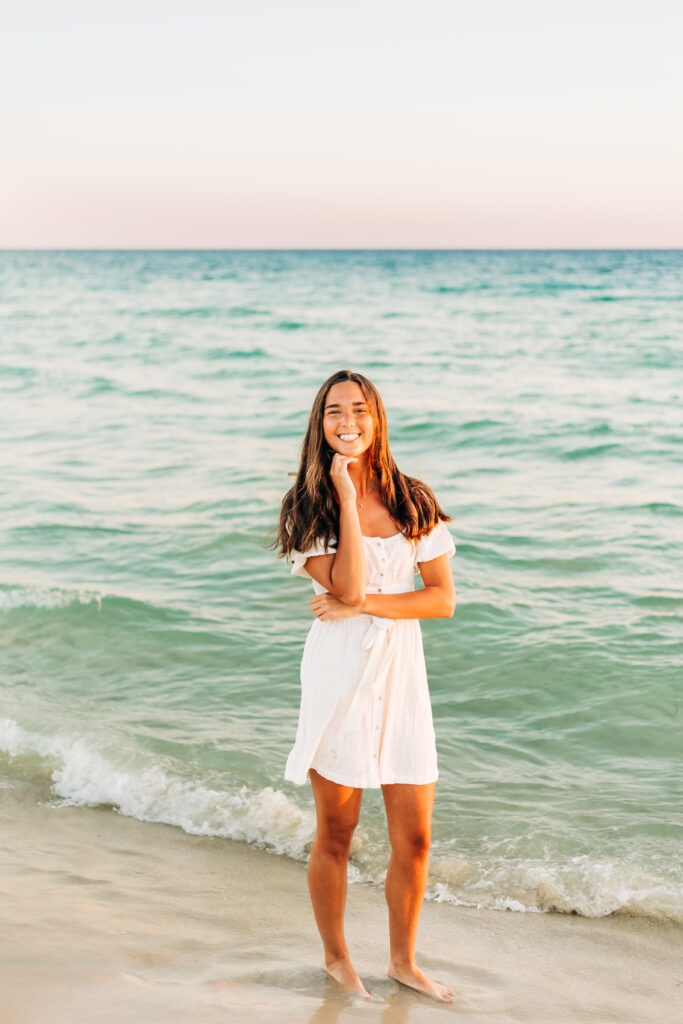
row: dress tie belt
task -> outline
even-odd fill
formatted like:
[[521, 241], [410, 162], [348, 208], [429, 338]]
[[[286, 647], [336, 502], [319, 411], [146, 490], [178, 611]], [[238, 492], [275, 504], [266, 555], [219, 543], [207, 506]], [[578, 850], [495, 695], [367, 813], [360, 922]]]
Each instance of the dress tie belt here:
[[[342, 733], [349, 733], [359, 728], [363, 713], [369, 700], [381, 693], [384, 688], [395, 650], [395, 620], [371, 615], [371, 621], [362, 638], [361, 647], [370, 652], [369, 657], [341, 725]], [[381, 593], [399, 593], [412, 592], [414, 588], [412, 584], [382, 585]], [[379, 588], [374, 586], [368, 586], [366, 593], [379, 593]]]

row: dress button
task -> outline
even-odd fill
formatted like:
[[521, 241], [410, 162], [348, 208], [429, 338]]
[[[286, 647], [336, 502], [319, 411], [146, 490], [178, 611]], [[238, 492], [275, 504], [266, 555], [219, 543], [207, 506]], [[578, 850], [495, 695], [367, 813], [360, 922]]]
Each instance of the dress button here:
[[381, 593], [382, 593], [382, 587], [378, 587], [378, 592]]

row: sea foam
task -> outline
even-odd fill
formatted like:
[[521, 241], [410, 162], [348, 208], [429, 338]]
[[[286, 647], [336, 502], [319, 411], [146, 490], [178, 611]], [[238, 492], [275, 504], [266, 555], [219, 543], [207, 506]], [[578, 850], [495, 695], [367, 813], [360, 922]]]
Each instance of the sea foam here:
[[83, 737], [47, 736], [25, 730], [13, 719], [0, 719], [0, 747], [10, 758], [25, 757], [47, 761], [51, 771], [52, 791], [64, 804], [84, 806], [108, 805], [125, 815], [144, 821], [163, 823], [178, 826], [190, 834], [222, 837], [249, 843], [298, 859], [304, 857], [313, 838], [315, 823], [313, 814], [300, 808], [282, 792], [268, 786], [253, 793], [244, 785], [231, 792], [210, 788], [198, 782], [173, 777], [156, 763], [146, 763], [140, 752], [121, 754], [126, 766], [115, 764]]
[[[302, 808], [285, 793], [270, 786], [254, 791], [243, 785], [232, 790], [209, 787], [200, 781], [176, 777], [141, 751], [126, 750], [121, 744], [105, 752], [84, 736], [47, 735], [29, 731], [10, 718], [0, 720], [0, 748], [11, 761], [21, 759], [50, 780], [52, 792], [60, 804], [76, 806], [110, 806], [122, 814], [143, 821], [174, 825], [191, 834], [241, 841], [303, 862], [307, 859], [315, 832], [314, 810]], [[562, 864], [540, 860], [509, 861], [489, 856], [478, 859], [454, 856], [433, 845], [427, 899], [468, 907], [525, 912], [560, 912], [596, 917], [619, 913], [683, 922], [683, 895], [676, 886], [635, 865], [575, 857]], [[353, 838], [348, 880], [382, 884], [388, 859], [387, 845], [376, 842], [359, 826]]]
[[103, 594], [96, 591], [36, 586], [14, 586], [0, 585], [0, 611], [8, 611], [16, 608], [25, 607], [45, 608], [49, 609], [67, 607], [74, 604], [81, 604], [85, 605], [95, 603], [100, 612]]

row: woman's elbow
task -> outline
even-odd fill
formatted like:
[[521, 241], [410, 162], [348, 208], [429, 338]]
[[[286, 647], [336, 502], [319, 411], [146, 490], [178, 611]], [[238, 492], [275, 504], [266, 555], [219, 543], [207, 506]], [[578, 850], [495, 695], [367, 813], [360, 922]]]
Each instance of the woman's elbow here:
[[366, 582], [362, 581], [351, 581], [345, 580], [337, 586], [331, 577], [330, 581], [332, 585], [331, 591], [338, 600], [347, 605], [360, 605], [365, 601], [366, 593]]
[[444, 611], [444, 617], [452, 618], [456, 607], [456, 597], [455, 592], [451, 595], [448, 595], [446, 599]]

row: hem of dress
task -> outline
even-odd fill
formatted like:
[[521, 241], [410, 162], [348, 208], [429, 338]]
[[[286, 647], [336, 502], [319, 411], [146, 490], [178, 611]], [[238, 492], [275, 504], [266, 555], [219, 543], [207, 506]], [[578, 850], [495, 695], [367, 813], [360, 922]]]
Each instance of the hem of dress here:
[[392, 778], [391, 781], [381, 780], [374, 782], [360, 782], [357, 780], [351, 780], [347, 777], [338, 777], [334, 778], [322, 771], [314, 765], [311, 765], [307, 772], [307, 778], [309, 778], [310, 769], [314, 770], [325, 779], [339, 785], [346, 786], [350, 788], [367, 789], [379, 789], [385, 785], [401, 784], [412, 785], [424, 785], [437, 782], [439, 777], [438, 771], [428, 777], [417, 780], [413, 777], [409, 778]]
[[299, 773], [287, 772], [286, 770], [283, 775], [283, 778], [287, 781], [291, 782], [299, 786], [305, 785], [308, 780], [308, 770], [302, 779]]

